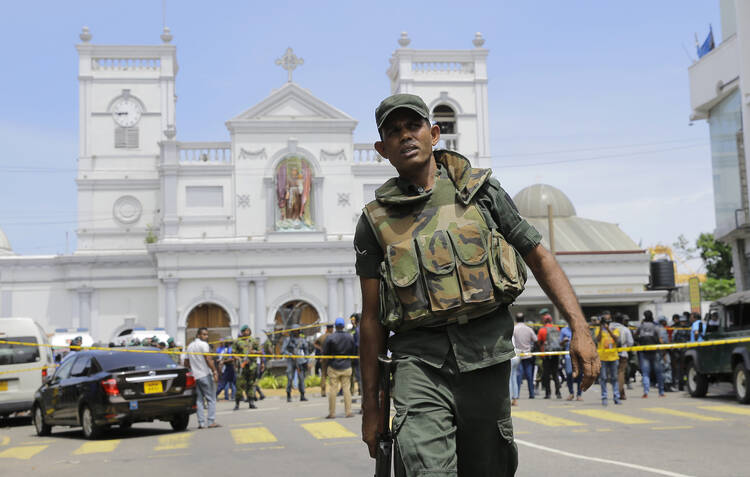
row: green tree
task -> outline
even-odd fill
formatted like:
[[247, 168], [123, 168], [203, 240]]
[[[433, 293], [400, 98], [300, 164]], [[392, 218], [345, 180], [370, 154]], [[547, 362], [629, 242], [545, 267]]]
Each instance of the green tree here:
[[707, 277], [705, 282], [701, 284], [701, 298], [705, 301], [713, 301], [717, 299], [728, 295], [736, 291], [735, 283], [735, 279], [724, 279]]
[[732, 268], [732, 252], [730, 246], [716, 240], [712, 233], [701, 233], [695, 244], [706, 267], [706, 272], [707, 278], [722, 279], [728, 280], [733, 279]]

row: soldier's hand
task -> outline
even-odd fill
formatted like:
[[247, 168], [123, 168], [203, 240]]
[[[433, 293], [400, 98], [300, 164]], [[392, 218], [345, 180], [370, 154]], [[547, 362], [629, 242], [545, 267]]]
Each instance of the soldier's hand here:
[[377, 441], [378, 434], [382, 432], [383, 414], [384, 410], [378, 406], [378, 402], [384, 398], [380, 392], [377, 399], [366, 399], [362, 407], [363, 411], [362, 424], [362, 439], [367, 445], [371, 459], [376, 457]]
[[596, 347], [587, 328], [585, 327], [573, 332], [569, 351], [572, 365], [573, 377], [575, 379], [583, 372], [581, 387], [583, 391], [587, 390], [596, 380], [599, 375], [601, 365]]

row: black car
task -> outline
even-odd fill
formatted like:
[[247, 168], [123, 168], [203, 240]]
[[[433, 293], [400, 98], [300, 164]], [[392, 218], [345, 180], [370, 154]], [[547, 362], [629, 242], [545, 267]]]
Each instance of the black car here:
[[[93, 439], [99, 436], [104, 428], [116, 424], [121, 428], [127, 428], [136, 422], [159, 420], [169, 421], [174, 430], [181, 431], [187, 428], [190, 414], [195, 412], [196, 395], [194, 378], [189, 370], [176, 364], [168, 354], [142, 353], [114, 349], [103, 351], [81, 351], [66, 357], [56, 370], [35, 393], [33, 408], [33, 419], [38, 435], [49, 435], [52, 425], [82, 426], [85, 437]], [[154, 350], [154, 348], [127, 348], [133, 350]]]

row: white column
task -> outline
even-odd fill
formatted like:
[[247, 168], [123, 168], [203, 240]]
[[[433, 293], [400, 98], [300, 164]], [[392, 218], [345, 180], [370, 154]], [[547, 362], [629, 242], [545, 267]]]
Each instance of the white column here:
[[343, 281], [344, 281], [344, 312], [347, 318], [353, 314], [356, 311], [354, 307], [354, 281], [353, 277], [345, 277]]
[[335, 276], [327, 276], [328, 284], [328, 315], [329, 322], [333, 322], [338, 316], [338, 281], [339, 277]]
[[[250, 278], [239, 278], [237, 279], [239, 290], [239, 325], [240, 329], [244, 325], [250, 326], [249, 303], [249, 286]], [[257, 330], [253, 330], [254, 334]]]
[[178, 329], [177, 316], [177, 286], [180, 279], [174, 278], [168, 278], [163, 280], [165, 287], [165, 327], [168, 334], [172, 337], [176, 337]]
[[255, 286], [255, 329], [253, 329], [253, 335], [257, 338], [262, 339], [263, 333], [262, 331], [266, 325], [266, 315], [265, 292], [265, 286], [266, 278], [264, 277], [253, 279]]
[[79, 327], [88, 329], [91, 333], [91, 297], [93, 289], [88, 287], [78, 288], [79, 312]]

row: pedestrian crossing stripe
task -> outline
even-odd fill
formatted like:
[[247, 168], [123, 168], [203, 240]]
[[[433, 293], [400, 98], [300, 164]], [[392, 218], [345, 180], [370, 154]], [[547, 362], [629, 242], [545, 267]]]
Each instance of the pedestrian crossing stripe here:
[[2, 446], [6, 445], [10, 443], [10, 437], [8, 436], [4, 436], [0, 437], [0, 446]]
[[303, 428], [308, 431], [311, 435], [317, 439], [330, 439], [350, 437], [356, 437], [356, 435], [337, 422], [320, 422], [316, 423], [310, 423], [302, 424]]
[[659, 407], [654, 407], [652, 408], [645, 408], [644, 410], [655, 413], [663, 414], [701, 421], [722, 421], [725, 419], [719, 417], [707, 416], [700, 414], [667, 408]]
[[750, 416], [750, 409], [742, 407], [729, 405], [725, 405], [721, 406], [699, 406], [700, 409], [706, 410], [726, 413], [739, 415]]
[[192, 434], [188, 433], [181, 433], [177, 434], [170, 434], [158, 437], [158, 445], [153, 449], [157, 451], [174, 450], [188, 448]]
[[236, 444], [247, 444], [264, 443], [277, 442], [277, 438], [272, 434], [268, 428], [264, 427], [249, 427], [251, 428], [232, 429], [231, 432], [233, 438]]
[[582, 423], [534, 411], [514, 411], [512, 413], [512, 417], [551, 427], [567, 427], [580, 426], [585, 425]]
[[72, 453], [75, 455], [81, 455], [97, 453], [113, 452], [120, 442], [119, 438], [114, 440], [110, 440], [98, 441], [87, 442], [83, 444], [77, 449]]
[[7, 449], [0, 453], [0, 458], [10, 458], [15, 459], [28, 460], [48, 447], [48, 445], [38, 445], [36, 446], [24, 446], [12, 447]]
[[598, 419], [626, 424], [646, 424], [654, 422], [654, 421], [609, 411], [592, 409], [585, 410], [571, 410], [570, 412]]

